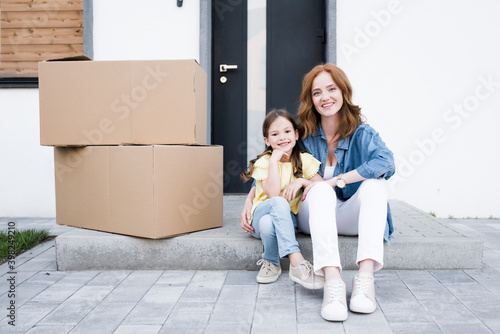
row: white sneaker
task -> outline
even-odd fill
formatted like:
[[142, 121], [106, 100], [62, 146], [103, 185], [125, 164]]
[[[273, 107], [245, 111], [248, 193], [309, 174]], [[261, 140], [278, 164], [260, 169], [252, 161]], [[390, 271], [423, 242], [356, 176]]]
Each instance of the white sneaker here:
[[332, 279], [325, 282], [324, 289], [324, 297], [321, 311], [321, 315], [325, 320], [332, 321], [342, 321], [346, 320], [348, 316], [346, 298], [346, 286], [342, 279], [338, 278], [339, 279]]
[[260, 259], [257, 263], [257, 265], [261, 265], [261, 267], [256, 279], [258, 283], [272, 283], [276, 281], [279, 277], [282, 272], [281, 267], [277, 266], [270, 262], [264, 259]]
[[353, 289], [350, 301], [350, 311], [358, 313], [373, 313], [376, 309], [374, 278], [370, 274], [357, 273], [353, 279]]

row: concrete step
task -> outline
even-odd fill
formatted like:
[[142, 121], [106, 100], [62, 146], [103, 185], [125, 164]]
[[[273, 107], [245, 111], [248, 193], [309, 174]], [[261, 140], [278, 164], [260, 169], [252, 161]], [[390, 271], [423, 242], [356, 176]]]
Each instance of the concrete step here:
[[[170, 269], [189, 270], [257, 270], [256, 262], [260, 259], [263, 248], [261, 241], [244, 232], [240, 227], [239, 216], [244, 200], [244, 195], [224, 196], [224, 227], [197, 232], [165, 239], [153, 240], [89, 230], [75, 229], [56, 237], [56, 254], [58, 270], [68, 271], [81, 270], [164, 270]], [[426, 213], [404, 202], [394, 200], [390, 201], [395, 228], [394, 238], [390, 243], [385, 245], [385, 269], [467, 269], [480, 268], [482, 264], [483, 242], [466, 236]], [[339, 241], [342, 264], [344, 269], [356, 269], [355, 260], [357, 245], [357, 237], [348, 237], [342, 236]], [[309, 236], [298, 233], [297, 238], [304, 257], [312, 262], [312, 248]], [[282, 268], [288, 268], [288, 260], [282, 260]]]

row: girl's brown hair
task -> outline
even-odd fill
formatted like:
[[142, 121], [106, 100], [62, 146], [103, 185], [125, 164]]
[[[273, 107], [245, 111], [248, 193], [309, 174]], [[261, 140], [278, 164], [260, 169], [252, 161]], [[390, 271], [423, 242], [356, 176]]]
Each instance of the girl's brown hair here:
[[359, 124], [363, 122], [363, 117], [360, 107], [352, 103], [352, 87], [345, 73], [338, 67], [330, 63], [326, 63], [315, 66], [310, 72], [305, 75], [302, 85], [302, 92], [300, 98], [300, 106], [297, 114], [300, 120], [299, 132], [303, 139], [315, 133], [317, 125], [320, 121], [321, 117], [315, 108], [312, 99], [312, 87], [314, 79], [321, 73], [325, 72], [330, 74], [333, 80], [342, 93], [343, 100], [343, 104], [338, 113], [339, 117], [339, 139], [346, 138], [354, 133]]
[[[263, 136], [267, 139], [269, 134], [269, 129], [271, 125], [277, 118], [282, 117], [286, 119], [292, 124], [294, 131], [298, 129], [297, 123], [294, 118], [290, 113], [283, 109], [274, 109], [269, 112], [266, 116], [264, 120], [262, 128]], [[293, 148], [290, 160], [292, 164], [292, 169], [296, 178], [302, 177], [302, 162], [300, 156], [300, 150], [297, 144]], [[249, 162], [248, 170], [240, 174], [241, 179], [245, 182], [249, 181], [253, 172], [254, 167], [254, 163], [260, 158], [266, 155], [271, 155], [273, 151], [272, 146], [267, 146], [264, 152], [259, 155], [254, 159]]]

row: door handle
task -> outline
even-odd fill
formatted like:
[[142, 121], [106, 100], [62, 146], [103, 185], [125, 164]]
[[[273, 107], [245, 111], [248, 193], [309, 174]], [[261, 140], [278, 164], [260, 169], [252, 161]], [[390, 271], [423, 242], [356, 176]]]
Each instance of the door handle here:
[[234, 65], [220, 64], [220, 72], [227, 72], [227, 70], [234, 70], [238, 69], [238, 65]]

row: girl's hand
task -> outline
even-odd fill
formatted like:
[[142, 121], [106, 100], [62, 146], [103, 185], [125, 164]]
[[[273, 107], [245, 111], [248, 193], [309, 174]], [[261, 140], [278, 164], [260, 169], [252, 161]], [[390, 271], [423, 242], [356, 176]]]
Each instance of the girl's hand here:
[[278, 149], [274, 149], [271, 156], [270, 160], [273, 160], [277, 162], [282, 161], [288, 161], [290, 158], [290, 156], [286, 153], [283, 151]]
[[295, 180], [286, 187], [283, 192], [283, 197], [289, 202], [291, 202], [296, 196], [298, 192], [303, 186], [303, 179], [300, 178]]
[[247, 232], [251, 233], [255, 232], [254, 228], [249, 224], [249, 219], [250, 221], [251, 217], [252, 202], [248, 200], [246, 200], [242, 211], [240, 216], [241, 228]]

